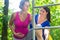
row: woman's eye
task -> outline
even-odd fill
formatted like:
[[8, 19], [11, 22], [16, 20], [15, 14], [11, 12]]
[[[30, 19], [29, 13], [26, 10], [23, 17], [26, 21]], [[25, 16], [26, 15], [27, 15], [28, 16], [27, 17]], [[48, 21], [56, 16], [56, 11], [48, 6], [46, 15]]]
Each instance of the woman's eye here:
[[43, 9], [42, 11], [41, 9], [40, 11], [44, 13]]

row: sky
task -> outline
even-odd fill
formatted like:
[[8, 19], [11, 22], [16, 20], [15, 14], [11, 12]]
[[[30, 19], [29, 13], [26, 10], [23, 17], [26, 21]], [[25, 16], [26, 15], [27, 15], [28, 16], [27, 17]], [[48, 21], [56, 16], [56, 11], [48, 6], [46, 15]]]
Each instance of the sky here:
[[9, 0], [9, 9], [11, 9], [15, 12], [16, 11], [20, 11], [19, 5], [21, 0]]

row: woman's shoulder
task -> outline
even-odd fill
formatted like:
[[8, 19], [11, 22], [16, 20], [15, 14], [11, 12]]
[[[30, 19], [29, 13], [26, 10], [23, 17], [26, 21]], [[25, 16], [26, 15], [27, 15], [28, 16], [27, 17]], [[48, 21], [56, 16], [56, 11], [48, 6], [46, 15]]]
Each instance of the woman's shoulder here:
[[31, 16], [31, 13], [28, 12], [27, 14]]
[[46, 22], [50, 24], [51, 23], [47, 20]]
[[35, 14], [35, 17], [39, 15], [40, 14]]
[[28, 13], [28, 17], [30, 21], [32, 20], [32, 16], [31, 13]]
[[31, 13], [28, 12], [28, 16], [31, 18], [32, 17]]
[[41, 24], [43, 26], [41, 27], [50, 26], [50, 22], [47, 20]]
[[18, 12], [13, 12], [12, 15], [13, 18], [15, 18]]
[[50, 26], [50, 23], [47, 19], [45, 23], [47, 24], [46, 25]]
[[50, 24], [51, 23], [47, 20], [42, 23], [46, 24]]

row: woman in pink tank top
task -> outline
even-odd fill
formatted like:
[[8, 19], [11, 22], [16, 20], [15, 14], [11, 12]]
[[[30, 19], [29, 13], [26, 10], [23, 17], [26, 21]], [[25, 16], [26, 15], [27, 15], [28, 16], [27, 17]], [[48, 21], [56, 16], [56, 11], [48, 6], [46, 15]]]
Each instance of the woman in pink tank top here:
[[[14, 40], [23, 40], [24, 36], [25, 38], [27, 34], [29, 30], [28, 31], [28, 26], [31, 20], [32, 19], [30, 14], [27, 12], [29, 5], [29, 0], [21, 0], [19, 8], [21, 8], [21, 11], [20, 12], [16, 12], [12, 14], [9, 24], [9, 26], [14, 35]], [[12, 24], [14, 24], [14, 27], [12, 27]]]

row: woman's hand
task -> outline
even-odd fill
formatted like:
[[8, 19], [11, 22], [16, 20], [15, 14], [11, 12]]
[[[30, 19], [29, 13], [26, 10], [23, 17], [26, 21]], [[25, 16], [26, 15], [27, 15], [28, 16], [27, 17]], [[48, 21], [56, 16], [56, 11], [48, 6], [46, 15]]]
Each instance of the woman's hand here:
[[22, 37], [24, 37], [24, 34], [20, 33], [14, 33], [14, 35], [21, 38]]
[[24, 34], [20, 33], [19, 33], [18, 37], [24, 37]]
[[42, 24], [43, 22], [47, 20], [47, 18], [46, 20], [44, 16], [40, 15], [39, 17], [38, 15], [38, 24]]

